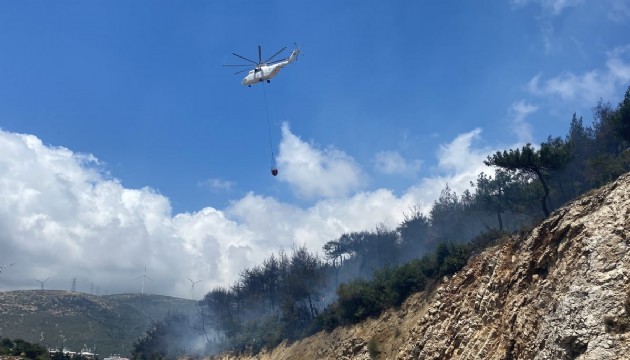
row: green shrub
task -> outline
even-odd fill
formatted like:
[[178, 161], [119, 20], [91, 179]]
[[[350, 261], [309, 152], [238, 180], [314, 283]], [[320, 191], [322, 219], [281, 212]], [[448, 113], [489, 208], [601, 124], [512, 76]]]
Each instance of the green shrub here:
[[337, 303], [333, 303], [322, 311], [320, 313], [314, 320], [307, 331], [308, 334], [313, 334], [323, 330], [330, 332], [336, 328], [340, 325], [340, 317], [338, 313], [339, 308]]
[[32, 344], [21, 339], [11, 340], [7, 338], [3, 338], [0, 342], [0, 354], [4, 355], [21, 356], [27, 359], [48, 359], [49, 355], [47, 350], [41, 346], [37, 344]]
[[391, 283], [392, 290], [397, 296], [392, 305], [398, 306], [404, 302], [404, 300], [412, 294], [424, 290], [427, 280], [425, 274], [425, 270], [424, 263], [419, 260], [413, 260], [401, 266], [394, 271]]
[[372, 338], [368, 343], [368, 350], [370, 358], [371, 359], [377, 359], [381, 351], [380, 352], [379, 346], [376, 340]]
[[344, 324], [348, 323], [352, 324], [362, 320], [372, 315], [378, 314], [378, 297], [372, 284], [364, 280], [360, 279], [346, 284], [341, 284], [337, 289], [340, 323]]

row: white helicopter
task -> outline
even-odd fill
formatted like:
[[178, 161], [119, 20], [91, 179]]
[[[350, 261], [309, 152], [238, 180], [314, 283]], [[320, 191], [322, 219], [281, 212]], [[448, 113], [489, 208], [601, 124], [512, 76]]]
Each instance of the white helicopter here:
[[[250, 87], [254, 84], [265, 81], [269, 83], [272, 78], [276, 76], [283, 67], [297, 60], [300, 50], [297, 46], [291, 53], [289, 57], [282, 60], [273, 61], [271, 60], [287, 48], [286, 47], [282, 48], [269, 58], [263, 62], [262, 59], [261, 46], [258, 46], [258, 52], [259, 58], [258, 62], [253, 61], [238, 54], [232, 53], [234, 55], [255, 65], [252, 69], [239, 71], [234, 74], [242, 73], [248, 70], [248, 74], [242, 80], [241, 84]], [[245, 64], [239, 65], [222, 65], [225, 66], [245, 66], [250, 67], [253, 65]]]

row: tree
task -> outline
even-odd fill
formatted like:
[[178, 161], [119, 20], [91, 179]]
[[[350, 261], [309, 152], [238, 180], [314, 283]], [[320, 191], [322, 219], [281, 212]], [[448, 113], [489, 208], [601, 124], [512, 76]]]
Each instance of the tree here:
[[[244, 308], [242, 313], [252, 312], [259, 313], [266, 313], [270, 312], [268, 307], [265, 306], [265, 300], [270, 298], [269, 297], [268, 285], [264, 268], [261, 266], [256, 266], [250, 269], [245, 269], [240, 273], [241, 281], [236, 284], [232, 287], [233, 291], [240, 295], [240, 301], [239, 308]], [[271, 311], [273, 311], [273, 299], [270, 299], [271, 303]]]
[[498, 152], [488, 157], [484, 163], [488, 166], [494, 166], [506, 169], [506, 170], [516, 172], [520, 171], [534, 174], [541, 183], [544, 192], [541, 201], [542, 209], [546, 218], [550, 214], [547, 204], [550, 190], [548, 184], [547, 179], [551, 176], [551, 172], [561, 169], [567, 164], [570, 159], [570, 155], [569, 148], [566, 142], [560, 138], [553, 138], [549, 137], [547, 142], [542, 143], [540, 149], [534, 149], [531, 144], [527, 144], [520, 149], [511, 149], [508, 151]]
[[[531, 202], [530, 187], [529, 181], [532, 176], [526, 173], [516, 174], [500, 168], [498, 169], [493, 177], [482, 172], [478, 176], [476, 184], [471, 182], [471, 186], [476, 188], [471, 207], [476, 210], [493, 214], [496, 218], [499, 232], [504, 229], [504, 219], [503, 214], [507, 212], [516, 213], [522, 212], [529, 207], [526, 205]], [[492, 227], [485, 225], [489, 231]]]
[[324, 244], [324, 251], [328, 258], [336, 256], [341, 260], [348, 264], [348, 260], [353, 260], [356, 264], [358, 261], [358, 276], [363, 276], [369, 273], [370, 268], [377, 266], [373, 264], [380, 261], [378, 254], [379, 247], [378, 240], [378, 234], [367, 231], [354, 232], [343, 234], [338, 240]]
[[276, 312], [278, 293], [280, 281], [280, 264], [278, 259], [272, 254], [270, 258], [263, 260], [263, 282], [265, 291], [266, 291], [272, 313]]
[[188, 319], [185, 315], [178, 313], [170, 313], [161, 321], [154, 322], [141, 338], [134, 342], [132, 352], [132, 358], [135, 360], [141, 360], [172, 359], [190, 352], [193, 344], [196, 339], [196, 334]]
[[239, 330], [238, 328], [239, 320], [236, 316], [235, 306], [236, 302], [236, 297], [234, 293], [228, 289], [223, 287], [216, 287], [206, 294], [201, 302], [207, 311], [208, 322], [212, 328], [221, 333], [226, 337], [230, 337]]
[[0, 342], [0, 355], [11, 355], [16, 357], [36, 360], [37, 359], [50, 359], [49, 354], [47, 350], [41, 346], [37, 344], [33, 344], [21, 339], [10, 340], [9, 338], [3, 338]]
[[591, 187], [588, 177], [588, 161], [593, 157], [594, 151], [594, 131], [589, 127], [584, 126], [582, 119], [573, 114], [572, 120], [570, 124], [569, 132], [566, 137], [566, 141], [569, 147], [571, 154], [571, 160], [559, 175], [557, 182], [562, 192], [564, 201], [576, 197], [584, 192]]
[[[293, 250], [287, 281], [287, 290], [285, 294], [285, 303], [290, 302], [292, 307], [296, 307], [301, 301], [308, 311], [307, 319], [298, 319], [305, 325], [316, 316], [316, 308], [314, 304], [321, 289], [325, 286], [326, 280], [324, 267], [317, 255], [308, 252], [307, 248], [303, 246]], [[297, 315], [293, 313], [283, 315], [291, 317]]]
[[594, 109], [594, 141], [593, 154], [589, 161], [590, 173], [590, 180], [595, 187], [614, 179], [630, 169], [630, 152], [628, 149], [629, 142], [626, 137], [630, 110], [630, 94], [626, 91], [626, 97], [616, 110], [608, 103], [600, 102]]
[[339, 239], [330, 241], [324, 244], [323, 248], [324, 254], [327, 259], [332, 261], [332, 271], [334, 271], [335, 279], [335, 288], [339, 283], [339, 273], [342, 268], [344, 264], [344, 260], [352, 255], [351, 245], [350, 242], [350, 238], [347, 234], [343, 234]]
[[630, 85], [625, 94], [624, 99], [620, 103], [613, 118], [613, 127], [617, 136], [622, 140], [625, 141], [625, 149], [630, 145]]
[[349, 237], [347, 234], [343, 234], [339, 239], [327, 242], [323, 247], [324, 253], [327, 259], [332, 260], [333, 267], [339, 267], [343, 266], [344, 256], [350, 256], [352, 252], [350, 246]]
[[[510, 200], [508, 196], [508, 189], [511, 178], [510, 174], [506, 171], [499, 170], [496, 173], [494, 178], [491, 177], [482, 172], [482, 173], [478, 175], [476, 186], [476, 194], [475, 199], [478, 206], [487, 211], [496, 213], [499, 230], [503, 230], [503, 224], [502, 213], [506, 211], [510, 206]], [[471, 185], [475, 186], [472, 182]]]
[[385, 224], [379, 224], [376, 228], [375, 246], [375, 248], [372, 255], [376, 255], [377, 261], [379, 267], [386, 266], [391, 266], [397, 263], [399, 240], [398, 234], [393, 230], [389, 229]]
[[464, 219], [464, 207], [457, 195], [448, 185], [441, 191], [440, 197], [434, 203], [430, 213], [431, 229], [436, 242], [459, 240], [464, 237], [463, 235], [465, 230]]
[[419, 207], [415, 206], [410, 209], [410, 213], [404, 214], [404, 219], [397, 229], [400, 239], [400, 249], [402, 260], [406, 260], [419, 257], [425, 252], [427, 251], [431, 240], [431, 224], [429, 218], [422, 213]]

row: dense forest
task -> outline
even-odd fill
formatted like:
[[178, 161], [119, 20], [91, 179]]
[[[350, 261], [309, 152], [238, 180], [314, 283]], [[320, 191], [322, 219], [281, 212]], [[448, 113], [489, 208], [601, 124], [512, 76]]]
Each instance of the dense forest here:
[[371, 230], [344, 234], [324, 244], [321, 257], [303, 247], [282, 250], [266, 259], [262, 264], [243, 270], [235, 283], [228, 287], [218, 287], [210, 291], [199, 303], [199, 313], [196, 319], [187, 319], [174, 315], [155, 325], [134, 346], [133, 357], [137, 359], [172, 358], [179, 354], [199, 352], [207, 353], [227, 350], [256, 352], [265, 347], [273, 347], [285, 339], [294, 340], [322, 330], [331, 330], [340, 325], [351, 324], [401, 304], [410, 294], [426, 289], [444, 276], [452, 275], [465, 265], [470, 256], [491, 244], [505, 234], [530, 228], [563, 204], [630, 171], [630, 86], [617, 107], [601, 101], [593, 110], [592, 126], [584, 125], [582, 118], [573, 114], [566, 137], [550, 137], [538, 146], [528, 144], [520, 148], [496, 152], [485, 160], [489, 173], [481, 173], [471, 185], [472, 190], [459, 195], [446, 186], [428, 214], [424, 214], [416, 208], [409, 209], [402, 223], [393, 229], [380, 225]]

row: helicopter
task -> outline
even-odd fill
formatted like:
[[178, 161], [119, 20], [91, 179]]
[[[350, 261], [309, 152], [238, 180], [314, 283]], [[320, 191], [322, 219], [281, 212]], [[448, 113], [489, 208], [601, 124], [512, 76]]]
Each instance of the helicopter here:
[[[238, 54], [232, 53], [234, 55], [255, 65], [252, 69], [248, 69], [236, 72], [235, 74], [243, 73], [243, 72], [248, 71], [248, 73], [240, 83], [249, 87], [254, 84], [265, 81], [270, 84], [271, 79], [276, 76], [283, 67], [297, 60], [300, 50], [297, 46], [291, 53], [289, 57], [282, 60], [272, 61], [274, 58], [286, 49], [286, 47], [284, 47], [266, 60], [262, 62], [262, 53], [261, 46], [258, 46], [258, 63]], [[253, 65], [245, 64], [240, 64], [238, 65], [222, 65], [225, 66], [245, 66], [250, 67]]]

